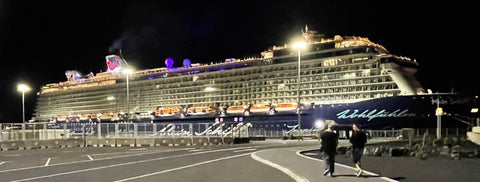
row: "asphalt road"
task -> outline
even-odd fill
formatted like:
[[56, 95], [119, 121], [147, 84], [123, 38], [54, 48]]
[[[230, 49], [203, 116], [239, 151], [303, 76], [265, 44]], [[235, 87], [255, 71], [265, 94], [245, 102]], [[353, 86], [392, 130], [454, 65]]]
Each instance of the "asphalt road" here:
[[230, 146], [215, 146], [183, 148], [153, 147], [143, 148], [117, 147], [106, 147], [96, 148], [92, 147], [78, 148], [63, 148], [0, 152], [0, 181], [67, 181], [71, 182], [110, 181], [167, 181], [213, 181], [274, 181], [278, 182], [295, 181], [291, 177], [279, 170], [254, 160], [251, 156], [252, 153], [268, 149], [318, 145], [316, 142], [290, 142], [276, 141], [272, 142], [259, 142]]

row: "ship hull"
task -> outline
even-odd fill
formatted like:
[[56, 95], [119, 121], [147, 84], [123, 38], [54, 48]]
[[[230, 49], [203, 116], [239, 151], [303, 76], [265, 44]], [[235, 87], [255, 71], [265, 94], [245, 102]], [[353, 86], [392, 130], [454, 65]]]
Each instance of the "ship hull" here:
[[[328, 120], [332, 120], [339, 125], [350, 125], [354, 123], [360, 124], [365, 129], [389, 129], [412, 128], [435, 128], [437, 123], [437, 116], [435, 113], [436, 107], [436, 95], [418, 95], [416, 96], [401, 96], [381, 98], [346, 104], [321, 105], [317, 105], [307, 110], [302, 111], [301, 116], [301, 129], [308, 129], [315, 128], [315, 122], [324, 122]], [[295, 113], [276, 113], [272, 114], [252, 114], [248, 116], [237, 115], [229, 116], [209, 115], [211, 116], [193, 116], [182, 118], [171, 118], [167, 119], [157, 118], [152, 122], [169, 123], [175, 122], [180, 123], [197, 123], [220, 122], [228, 123], [245, 122], [252, 123], [254, 128], [262, 128], [266, 130], [285, 130], [290, 128], [298, 123], [298, 115]], [[441, 116], [443, 127], [450, 127], [454, 128], [461, 127], [467, 127], [468, 125], [453, 118], [450, 114], [455, 114], [467, 110], [464, 103], [458, 102], [459, 96], [451, 94], [442, 96], [443, 100], [441, 106], [445, 112], [452, 112]]]

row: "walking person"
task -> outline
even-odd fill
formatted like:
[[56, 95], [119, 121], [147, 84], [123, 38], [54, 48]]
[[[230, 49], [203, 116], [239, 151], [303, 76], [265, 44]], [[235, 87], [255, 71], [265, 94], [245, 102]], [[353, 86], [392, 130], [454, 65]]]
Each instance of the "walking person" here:
[[353, 130], [353, 134], [350, 138], [350, 142], [352, 145], [352, 156], [354, 165], [356, 168], [356, 176], [359, 177], [363, 172], [360, 161], [362, 157], [365, 145], [367, 141], [367, 137], [365, 133], [364, 132], [360, 130], [360, 126], [357, 124], [353, 124], [352, 126]]
[[335, 160], [335, 156], [336, 150], [338, 143], [338, 134], [334, 133], [333, 130], [334, 125], [333, 124], [329, 124], [327, 130], [323, 133], [322, 133], [320, 137], [321, 139], [321, 146], [320, 150], [323, 154], [325, 165], [325, 170], [323, 174], [325, 176], [329, 175], [333, 177]]

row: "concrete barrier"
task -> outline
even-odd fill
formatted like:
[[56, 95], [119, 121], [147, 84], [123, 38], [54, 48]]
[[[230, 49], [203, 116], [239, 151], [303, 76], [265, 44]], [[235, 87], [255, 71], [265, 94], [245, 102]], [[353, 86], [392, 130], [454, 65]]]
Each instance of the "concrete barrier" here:
[[85, 146], [90, 146], [97, 147], [98, 145], [98, 139], [95, 137], [89, 137], [85, 138]]
[[99, 138], [98, 141], [98, 146], [101, 147], [106, 146], [115, 147], [116, 145], [116, 139], [114, 138]]
[[221, 137], [209, 137], [209, 144], [212, 145], [222, 145], [223, 143], [223, 141]]
[[128, 146], [132, 147], [147, 146], [188, 146], [195, 145], [200, 146], [213, 145], [217, 145], [241, 143], [248, 143], [250, 138], [239, 138], [212, 136], [210, 137], [200, 136], [198, 137], [180, 137], [176, 138], [172, 137], [164, 138], [99, 138], [95, 137], [79, 138], [56, 139], [50, 140], [46, 140], [6, 141], [0, 142], [1, 146], [0, 145], [1, 150], [17, 150], [28, 149], [51, 148], [74, 147], [89, 147], [87, 146], [98, 147], [109, 146], [113, 147]]
[[3, 151], [14, 150], [24, 149], [25, 147], [25, 142], [23, 141], [2, 141], [4, 142], [0, 142], [0, 147]]
[[467, 132], [467, 139], [474, 143], [478, 145], [480, 145], [480, 127], [478, 126], [472, 128], [472, 132]]
[[155, 146], [173, 146], [174, 144], [174, 142], [172, 138], [155, 138]]
[[46, 148], [48, 145], [48, 141], [44, 140], [26, 140], [25, 143], [25, 148], [28, 150], [35, 149]]
[[188, 137], [183, 137], [181, 138], [174, 138], [174, 146], [191, 146], [192, 144], [192, 138]]
[[204, 137], [193, 137], [192, 145], [208, 145], [208, 138]]
[[233, 137], [224, 137], [223, 141], [225, 145], [226, 144], [233, 144]]
[[155, 146], [155, 138], [136, 138], [136, 145], [137, 147], [144, 146]]
[[61, 148], [62, 146], [63, 144], [64, 146], [63, 140], [59, 139], [55, 139], [51, 140], [48, 140], [47, 143], [47, 148]]
[[116, 145], [117, 147], [126, 146], [134, 147], [135, 146], [135, 142], [136, 142], [135, 138], [117, 138], [116, 141]]
[[85, 141], [83, 139], [79, 138], [78, 139], [72, 138], [67, 139], [63, 140], [62, 147], [79, 147], [84, 145]]

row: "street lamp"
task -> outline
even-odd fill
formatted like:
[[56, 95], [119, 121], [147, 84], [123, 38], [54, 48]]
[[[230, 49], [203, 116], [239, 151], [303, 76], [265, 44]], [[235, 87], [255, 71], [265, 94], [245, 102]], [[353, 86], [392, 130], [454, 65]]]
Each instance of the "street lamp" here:
[[307, 45], [303, 42], [298, 42], [294, 44], [293, 43], [293, 48], [298, 50], [298, 68], [297, 87], [297, 106], [298, 124], [298, 129], [299, 141], [301, 137], [301, 125], [300, 102], [300, 85], [301, 77], [300, 79], [301, 55], [301, 49], [305, 48], [306, 46]]
[[123, 69], [122, 73], [125, 74], [126, 74], [126, 78], [127, 92], [127, 114], [128, 112], [127, 117], [127, 122], [129, 121], [130, 113], [130, 109], [129, 94], [129, 75], [133, 73], [133, 71], [131, 69], [127, 68], [125, 69]]
[[24, 97], [25, 93], [26, 92], [30, 90], [30, 87], [28, 85], [24, 84], [18, 84], [17, 86], [17, 90], [22, 93], [22, 109], [23, 119], [23, 123], [25, 123], [25, 108], [24, 99], [25, 101]]

